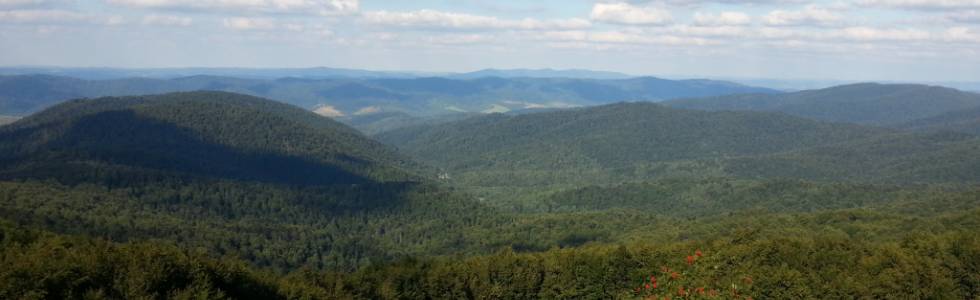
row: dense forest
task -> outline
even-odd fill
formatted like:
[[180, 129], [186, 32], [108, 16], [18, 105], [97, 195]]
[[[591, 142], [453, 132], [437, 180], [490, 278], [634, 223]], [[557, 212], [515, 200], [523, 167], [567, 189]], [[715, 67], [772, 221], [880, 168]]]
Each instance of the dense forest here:
[[712, 112], [678, 109], [650, 103], [624, 103], [559, 111], [450, 117], [442, 120], [404, 118], [408, 127], [380, 131], [375, 140], [347, 126], [304, 109], [256, 97], [222, 92], [186, 92], [169, 94], [72, 100], [0, 128], [0, 299], [126, 298], [399, 299], [633, 299], [905, 298], [972, 299], [980, 297], [980, 159], [980, 141], [973, 135], [959, 132], [887, 128], [812, 120], [773, 112]]
[[491, 114], [457, 121], [411, 126], [379, 133], [374, 137], [429, 165], [437, 167], [456, 185], [506, 197], [516, 189], [525, 192], [599, 183], [607, 184], [672, 177], [785, 178], [825, 181], [848, 181], [872, 183], [980, 183], [980, 160], [976, 154], [980, 148], [980, 138], [971, 134], [943, 131], [907, 131], [842, 123], [821, 122], [778, 113], [725, 111], [711, 112], [677, 109], [651, 103], [620, 103], [587, 108], [518, 115]]
[[779, 112], [819, 120], [885, 126], [897, 126], [920, 119], [936, 117], [948, 113], [954, 113], [974, 108], [980, 108], [980, 94], [962, 91], [944, 87], [913, 84], [889, 84], [861, 83], [821, 89], [771, 95], [726, 95], [714, 97], [672, 100], [664, 103], [672, 107], [705, 110], [739, 110]]
[[950, 112], [932, 117], [914, 120], [900, 125], [900, 128], [918, 130], [949, 131], [961, 132], [976, 135], [980, 135], [980, 107], [977, 108]]
[[419, 298], [453, 299], [468, 298], [644, 298], [648, 296], [690, 298], [973, 298], [980, 294], [980, 240], [971, 226], [976, 226], [980, 213], [974, 209], [967, 213], [942, 214], [932, 217], [904, 217], [861, 210], [847, 210], [808, 214], [751, 214], [698, 224], [687, 230], [715, 232], [711, 237], [693, 237], [661, 242], [644, 238], [618, 243], [591, 244], [572, 248], [555, 247], [538, 251], [521, 251], [506, 247], [488, 255], [415, 258], [405, 257], [353, 271], [321, 271], [309, 266], [282, 273], [258, 270], [243, 261], [228, 257], [221, 258], [164, 241], [113, 243], [103, 239], [61, 235], [0, 225], [0, 296], [7, 298], [238, 298], [394, 299]]

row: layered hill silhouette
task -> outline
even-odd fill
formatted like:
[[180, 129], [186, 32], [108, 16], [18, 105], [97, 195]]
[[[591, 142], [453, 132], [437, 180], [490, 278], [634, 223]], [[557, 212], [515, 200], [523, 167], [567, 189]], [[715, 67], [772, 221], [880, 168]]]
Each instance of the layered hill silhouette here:
[[100, 180], [110, 184], [157, 180], [162, 177], [173, 178], [213, 178], [304, 185], [322, 185], [414, 180], [409, 162], [383, 145], [367, 138], [347, 126], [296, 107], [256, 97], [220, 92], [186, 92], [151, 96], [119, 97], [69, 101], [0, 129], [0, 178], [54, 178], [67, 182]]
[[882, 126], [896, 126], [919, 119], [937, 117], [941, 115], [980, 107], [980, 94], [966, 92], [944, 87], [910, 84], [886, 84], [862, 83], [793, 93], [766, 95], [749, 94], [690, 99], [673, 100], [664, 103], [671, 107], [714, 111], [727, 110], [742, 110], [780, 112], [818, 120]]
[[682, 97], [701, 97], [740, 93], [774, 93], [778, 91], [721, 81], [703, 80], [671, 80], [649, 77], [609, 80], [574, 78], [519, 78], [477, 77], [469, 79], [459, 79], [432, 77], [406, 78], [284, 78], [274, 79], [207, 76], [193, 76], [168, 79], [152, 78], [133, 78], [89, 80], [47, 75], [0, 76], [0, 115], [26, 115], [69, 99], [204, 90], [213, 90], [247, 94], [281, 101], [310, 110], [327, 106], [338, 115], [351, 116], [382, 112], [401, 112], [419, 116], [461, 112], [505, 111], [533, 108], [562, 108], [638, 100], [657, 101]]

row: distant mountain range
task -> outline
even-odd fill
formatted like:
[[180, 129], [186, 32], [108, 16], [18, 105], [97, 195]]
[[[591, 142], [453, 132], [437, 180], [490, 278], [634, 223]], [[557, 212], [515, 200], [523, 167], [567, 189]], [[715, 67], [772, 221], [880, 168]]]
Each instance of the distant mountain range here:
[[489, 77], [510, 78], [568, 78], [591, 79], [624, 79], [636, 76], [615, 72], [574, 69], [561, 70], [551, 69], [486, 69], [470, 72], [459, 73], [441, 72], [393, 71], [377, 71], [353, 69], [321, 67], [303, 68], [142, 68], [82, 68], [60, 67], [0, 67], [0, 75], [46, 75], [73, 77], [84, 79], [159, 78], [163, 79], [193, 76], [213, 76], [270, 79], [276, 79], [289, 77], [311, 79], [333, 79], [400, 78], [443, 77], [459, 79], [473, 79]]
[[578, 69], [557, 70], [553, 69], [485, 69], [477, 71], [465, 73], [461, 73], [449, 75], [450, 78], [468, 79], [472, 79], [489, 77], [512, 78], [567, 78], [590, 79], [625, 79], [639, 77], [622, 73], [605, 71], [597, 71]]
[[402, 112], [417, 116], [435, 115], [456, 112], [505, 112], [515, 110], [547, 108], [563, 108], [603, 104], [621, 101], [656, 101], [684, 97], [701, 97], [740, 93], [776, 93], [774, 90], [741, 85], [729, 82], [705, 80], [669, 80], [650, 77], [610, 80], [555, 78], [511, 78], [489, 77], [474, 79], [454, 79], [433, 77], [415, 78], [339, 79], [313, 79], [293, 78], [265, 79], [206, 76], [195, 76], [170, 79], [136, 78], [101, 80], [88, 80], [69, 77], [44, 75], [18, 75], [14, 76], [0, 76], [0, 114], [13, 115], [25, 115], [68, 99], [203, 90], [227, 91], [269, 98], [313, 110], [332, 117], [360, 115], [382, 112]]
[[411, 78], [424, 76], [443, 75], [439, 73], [380, 71], [321, 67], [307, 68], [131, 68], [82, 68], [60, 67], [1, 67], [0, 75], [46, 75], [72, 77], [81, 79], [94, 80], [133, 78], [148, 78], [167, 79], [194, 76], [216, 76], [261, 79], [275, 79], [289, 77], [314, 79], [335, 78]]

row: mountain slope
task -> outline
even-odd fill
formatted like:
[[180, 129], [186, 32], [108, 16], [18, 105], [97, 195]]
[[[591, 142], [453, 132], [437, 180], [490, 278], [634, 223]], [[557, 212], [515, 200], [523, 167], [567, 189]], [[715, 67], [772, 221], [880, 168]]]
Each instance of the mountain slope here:
[[[282, 270], [306, 266], [317, 268], [350, 268], [367, 264], [370, 260], [387, 260], [406, 253], [446, 254], [456, 251], [483, 251], [477, 244], [460, 242], [458, 230], [466, 219], [487, 211], [479, 204], [430, 184], [414, 173], [417, 167], [384, 145], [367, 138], [347, 126], [296, 107], [256, 97], [222, 92], [190, 92], [158, 95], [75, 100], [60, 104], [0, 129], [0, 219], [55, 232], [93, 236], [115, 241], [164, 240], [188, 249], [201, 249], [214, 256], [238, 256], [260, 266]], [[441, 235], [427, 234], [439, 230]]]
[[980, 135], [980, 107], [977, 108], [951, 112], [936, 116], [922, 119], [915, 120], [896, 126], [899, 128], [915, 130], [944, 130]]
[[769, 154], [871, 137], [889, 131], [857, 126], [818, 122], [780, 114], [748, 112], [709, 112], [674, 109], [650, 103], [623, 103], [590, 108], [512, 116], [497, 114], [438, 125], [407, 128], [383, 133], [375, 137], [422, 161], [462, 176], [469, 174], [481, 181], [489, 181], [497, 175], [508, 180], [521, 181], [516, 174], [528, 172], [547, 177], [576, 176], [576, 180], [609, 179], [610, 173], [623, 173], [629, 177], [660, 176], [671, 173], [663, 163], [667, 162]]
[[935, 211], [922, 210], [926, 207], [944, 208], [954, 211], [974, 209], [980, 202], [980, 189], [973, 187], [954, 188], [949, 186], [930, 186], [842, 183], [827, 183], [789, 179], [751, 180], [723, 178], [706, 178], [698, 180], [676, 179], [636, 182], [602, 186], [588, 186], [571, 189], [548, 195], [540, 202], [551, 212], [582, 211], [622, 208], [633, 210], [644, 210], [659, 214], [668, 214], [680, 217], [707, 217], [736, 211], [769, 212], [814, 212], [843, 209], [866, 208], [879, 212], [892, 211], [914, 214], [927, 214]]
[[161, 176], [199, 176], [299, 184], [331, 184], [373, 181], [408, 180], [414, 177], [404, 170], [409, 163], [384, 146], [368, 139], [344, 125], [292, 106], [254, 97], [220, 92], [192, 92], [159, 95], [70, 101], [21, 120], [0, 130], [0, 177], [7, 178], [54, 176], [64, 180], [132, 180], [134, 174]]
[[801, 150], [764, 156], [734, 158], [725, 161], [725, 168], [728, 173], [744, 177], [789, 177], [841, 181], [874, 181], [914, 183], [961, 182], [973, 183], [980, 182], [980, 158], [975, 154], [980, 153], [980, 139], [970, 134], [946, 132], [934, 133], [903, 133], [887, 134], [867, 139], [829, 145], [824, 145]]
[[931, 117], [950, 112], [980, 107], [980, 94], [965, 92], [943, 87], [908, 84], [883, 84], [863, 83], [784, 94], [762, 95], [738, 95], [696, 99], [685, 99], [669, 101], [664, 104], [672, 107], [715, 111], [722, 110], [744, 110], [780, 112], [818, 120], [875, 125], [896, 125], [918, 119]]

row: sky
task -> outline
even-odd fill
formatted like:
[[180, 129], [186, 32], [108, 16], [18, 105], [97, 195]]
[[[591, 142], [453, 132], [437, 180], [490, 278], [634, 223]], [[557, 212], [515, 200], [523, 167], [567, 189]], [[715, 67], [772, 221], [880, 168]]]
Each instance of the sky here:
[[661, 0], [544, 0], [540, 1], [488, 0], [101, 0], [0, 0], [0, 66], [147, 67], [329, 67], [397, 71], [464, 72], [487, 68], [539, 68], [600, 70], [668, 77], [753, 78], [914, 81], [980, 81], [980, 0], [851, 0], [829, 1], [787, 0]]

